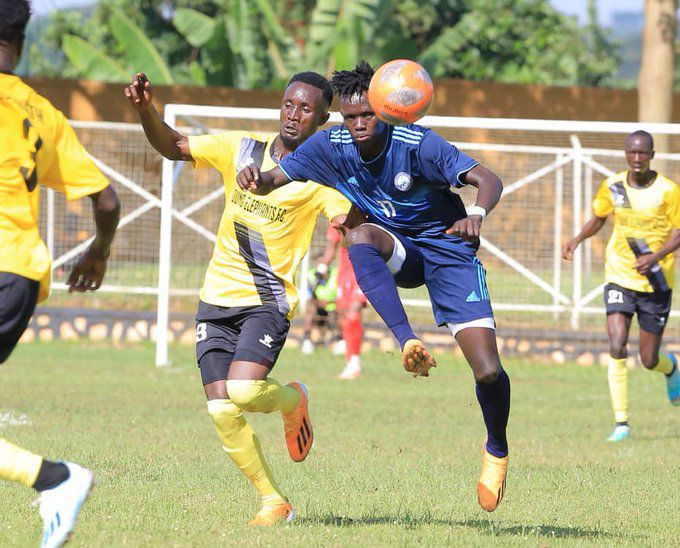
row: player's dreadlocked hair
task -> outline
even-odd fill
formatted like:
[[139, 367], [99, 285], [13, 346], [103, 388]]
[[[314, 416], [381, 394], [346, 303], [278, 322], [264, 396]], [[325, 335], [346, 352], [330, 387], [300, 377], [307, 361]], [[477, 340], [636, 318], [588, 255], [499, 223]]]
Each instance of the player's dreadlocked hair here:
[[333, 90], [328, 80], [323, 76], [315, 72], [309, 71], [296, 73], [290, 80], [287, 85], [287, 87], [296, 82], [299, 82], [313, 86], [320, 90], [326, 103], [327, 107], [330, 107], [333, 99]]
[[365, 60], [361, 60], [352, 71], [345, 70], [334, 72], [331, 80], [331, 84], [340, 99], [348, 99], [354, 96], [362, 94], [368, 90], [370, 83], [375, 71]]
[[650, 145], [650, 150], [654, 150], [654, 141], [652, 135], [646, 131], [642, 130], [637, 130], [633, 132], [626, 138], [626, 142], [629, 138], [638, 137], [646, 138], [647, 139]]
[[23, 41], [25, 34], [25, 29], [28, 23], [31, 13], [29, 0], [0, 0], [0, 42], [4, 42], [10, 44], [16, 44]]

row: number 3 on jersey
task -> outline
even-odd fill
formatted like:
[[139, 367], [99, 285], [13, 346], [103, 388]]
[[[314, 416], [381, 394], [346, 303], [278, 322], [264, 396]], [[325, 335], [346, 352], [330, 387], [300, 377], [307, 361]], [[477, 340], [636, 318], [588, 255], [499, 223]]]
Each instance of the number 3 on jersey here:
[[392, 202], [388, 200], [377, 200], [377, 202], [381, 207], [384, 213], [387, 218], [392, 218], [396, 216], [396, 210]]
[[28, 191], [31, 192], [36, 188], [38, 182], [37, 177], [36, 156], [42, 145], [42, 140], [35, 129], [27, 118], [23, 122], [23, 138], [32, 144], [31, 157], [31, 161], [32, 165], [29, 167], [22, 166], [20, 170], [26, 184]]

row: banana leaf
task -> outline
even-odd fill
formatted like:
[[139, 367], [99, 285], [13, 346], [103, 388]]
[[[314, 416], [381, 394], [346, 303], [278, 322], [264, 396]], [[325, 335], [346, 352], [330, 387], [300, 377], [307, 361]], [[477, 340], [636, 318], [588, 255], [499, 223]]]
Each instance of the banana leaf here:
[[143, 31], [118, 9], [114, 9], [109, 22], [110, 29], [123, 51], [125, 62], [134, 70], [146, 73], [153, 84], [172, 84], [173, 80], [169, 68], [149, 39], [144, 35]]
[[105, 54], [95, 49], [87, 42], [78, 36], [72, 35], [67, 35], [63, 37], [62, 48], [69, 61], [78, 69], [83, 78], [111, 82], [127, 82], [131, 75], [127, 69]]
[[190, 8], [176, 8], [173, 18], [173, 25], [194, 48], [202, 48], [212, 36], [215, 31], [216, 26], [219, 24], [220, 18], [212, 18], [202, 13]]

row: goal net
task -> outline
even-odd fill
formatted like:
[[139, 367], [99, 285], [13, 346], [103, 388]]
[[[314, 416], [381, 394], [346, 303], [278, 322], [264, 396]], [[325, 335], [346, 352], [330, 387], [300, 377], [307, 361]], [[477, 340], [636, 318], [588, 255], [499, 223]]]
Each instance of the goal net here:
[[[680, 180], [680, 154], [665, 152], [680, 149], [680, 125], [469, 118], [428, 116], [419, 123], [432, 128], [498, 174], [504, 180], [504, 193], [500, 205], [484, 222], [479, 255], [486, 267], [489, 290], [500, 329], [504, 331], [573, 330], [603, 331], [603, 252], [612, 224], [577, 249], [573, 262], [562, 261], [560, 248], [591, 216], [591, 200], [604, 177], [627, 168], [622, 146], [626, 135], [639, 128], [652, 132], [658, 142], [653, 167], [675, 180]], [[156, 311], [157, 364], [168, 362], [168, 328], [174, 314], [195, 312], [197, 295], [211, 252], [224, 201], [221, 175], [214, 170], [193, 170], [190, 165], [163, 160], [152, 150], [138, 125], [75, 123], [78, 135], [121, 194], [124, 214], [103, 291], [92, 301], [96, 307]], [[232, 130], [277, 131], [279, 114], [277, 109], [252, 109], [187, 105], [166, 105], [165, 121], [187, 135]], [[48, 193], [43, 202], [44, 227], [54, 256], [56, 303], [70, 264], [93, 232], [89, 207], [81, 211]], [[411, 320], [418, 326], [432, 326], [433, 320], [425, 288], [401, 291]], [[298, 274], [303, 298], [309, 258], [317, 256], [325, 246], [325, 220], [319, 221], [308, 257]], [[475, 189], [462, 189], [462, 197], [469, 205], [474, 199]], [[667, 334], [680, 336], [680, 328], [671, 320]], [[330, 123], [340, 123], [339, 113], [333, 113]]]

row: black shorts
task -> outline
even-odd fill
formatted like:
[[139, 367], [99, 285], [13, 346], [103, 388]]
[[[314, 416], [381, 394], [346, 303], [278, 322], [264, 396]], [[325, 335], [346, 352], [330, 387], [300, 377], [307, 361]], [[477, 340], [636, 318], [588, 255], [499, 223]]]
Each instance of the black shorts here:
[[0, 272], [0, 363], [6, 361], [24, 332], [34, 311], [37, 301], [39, 290], [39, 282], [12, 273]]
[[604, 289], [604, 297], [607, 315], [614, 313], [622, 313], [630, 317], [637, 313], [638, 323], [643, 330], [656, 334], [663, 334], [671, 308], [672, 291], [639, 292], [625, 288], [609, 282]]
[[227, 379], [229, 367], [232, 361], [246, 361], [260, 364], [272, 369], [285, 342], [290, 325], [288, 320], [275, 306], [221, 307], [200, 301], [196, 318], [196, 355], [201, 374], [203, 385], [220, 380]]

